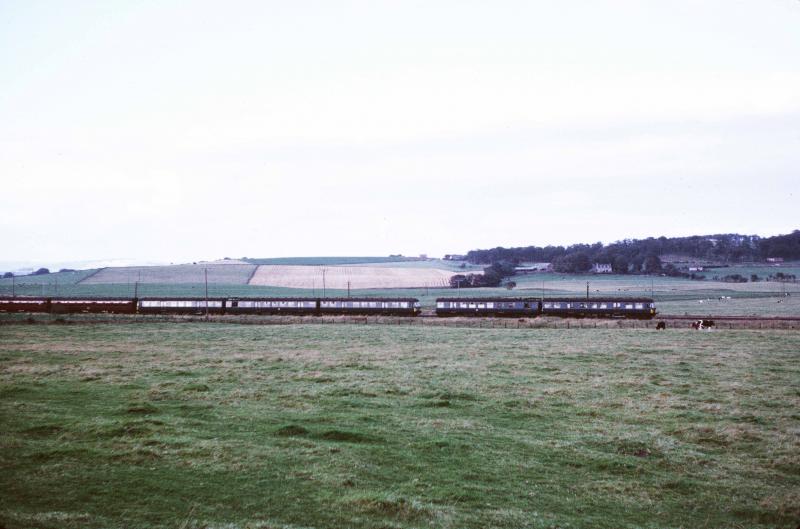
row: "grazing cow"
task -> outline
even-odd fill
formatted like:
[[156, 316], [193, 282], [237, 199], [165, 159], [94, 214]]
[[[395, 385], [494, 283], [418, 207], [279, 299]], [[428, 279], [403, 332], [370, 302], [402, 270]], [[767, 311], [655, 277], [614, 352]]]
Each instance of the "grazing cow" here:
[[697, 320], [691, 324], [691, 327], [696, 330], [709, 330], [715, 326], [714, 320]]
[[665, 330], [666, 328], [666, 323], [662, 321], [661, 321], [657, 323], [656, 330]]

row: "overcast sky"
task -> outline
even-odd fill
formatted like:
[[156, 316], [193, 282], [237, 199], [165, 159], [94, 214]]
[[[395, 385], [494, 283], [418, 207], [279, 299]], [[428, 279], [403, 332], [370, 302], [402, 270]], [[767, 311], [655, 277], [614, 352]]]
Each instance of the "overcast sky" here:
[[317, 1], [191, 2], [151, 1], [46, 2], [0, 0], [0, 261], [126, 258], [180, 262], [209, 258], [330, 255], [444, 254], [497, 246], [543, 245], [724, 232], [772, 235], [800, 228], [800, 0], [542, 1]]

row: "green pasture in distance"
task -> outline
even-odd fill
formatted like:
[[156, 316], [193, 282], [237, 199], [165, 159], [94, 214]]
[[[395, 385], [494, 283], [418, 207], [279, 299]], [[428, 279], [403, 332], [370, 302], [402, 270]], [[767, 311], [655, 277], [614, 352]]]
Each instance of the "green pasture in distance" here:
[[11, 291], [12, 285], [21, 286], [25, 285], [42, 287], [41, 285], [49, 286], [57, 283], [60, 285], [72, 285], [97, 272], [97, 269], [90, 269], [86, 270], [78, 270], [71, 272], [54, 272], [49, 274], [35, 275], [23, 275], [12, 278], [0, 278], [0, 294], [5, 293], [5, 290]]
[[758, 275], [761, 280], [764, 280], [771, 275], [774, 275], [780, 272], [784, 274], [791, 274], [800, 279], [800, 264], [792, 262], [790, 263], [783, 263], [779, 266], [763, 264], [755, 265], [733, 265], [728, 267], [712, 268], [705, 269], [701, 272], [696, 272], [696, 274], [703, 275], [708, 279], [717, 276], [721, 278], [728, 275], [739, 274], [749, 280], [752, 274]]
[[85, 280], [82, 284], [112, 284], [137, 283], [165, 284], [204, 283], [207, 276], [208, 283], [245, 285], [256, 270], [256, 264], [187, 264], [159, 266], [111, 267], [103, 269]]
[[262, 326], [213, 324], [98, 325], [0, 325], [0, 526], [19, 529], [110, 528], [392, 528], [711, 527], [794, 528], [800, 515], [796, 494], [800, 487], [800, 333], [779, 331], [691, 332], [687, 330], [521, 330], [335, 325]]

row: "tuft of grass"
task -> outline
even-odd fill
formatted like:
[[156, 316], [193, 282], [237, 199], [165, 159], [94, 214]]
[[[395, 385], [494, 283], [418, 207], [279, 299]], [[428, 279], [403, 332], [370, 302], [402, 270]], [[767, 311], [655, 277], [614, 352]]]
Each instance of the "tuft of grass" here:
[[148, 402], [142, 403], [134, 403], [127, 407], [126, 412], [130, 414], [141, 414], [145, 415], [154, 414], [158, 413], [159, 411], [157, 407]]
[[377, 443], [382, 441], [381, 439], [376, 437], [357, 432], [338, 430], [328, 430], [318, 435], [317, 438], [323, 440], [328, 441], [352, 443]]
[[405, 521], [409, 520], [413, 521], [430, 517], [431, 511], [418, 501], [399, 496], [392, 494], [381, 495], [377, 494], [362, 494], [362, 495], [347, 497], [342, 502], [346, 508], [383, 518], [392, 518]]
[[286, 437], [305, 436], [311, 432], [305, 428], [301, 426], [297, 425], [288, 425], [278, 429], [275, 433], [277, 435]]

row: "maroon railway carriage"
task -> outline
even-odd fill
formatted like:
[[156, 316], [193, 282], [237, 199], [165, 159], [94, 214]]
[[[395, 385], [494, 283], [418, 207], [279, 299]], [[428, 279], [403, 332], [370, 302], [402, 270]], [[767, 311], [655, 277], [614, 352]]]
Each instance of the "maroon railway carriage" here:
[[0, 297], [0, 312], [8, 313], [17, 312], [29, 313], [34, 312], [50, 312], [50, 298], [16, 296], [14, 297]]
[[55, 314], [62, 313], [109, 313], [132, 314], [136, 313], [136, 304], [134, 299], [118, 298], [50, 298], [50, 312]]

